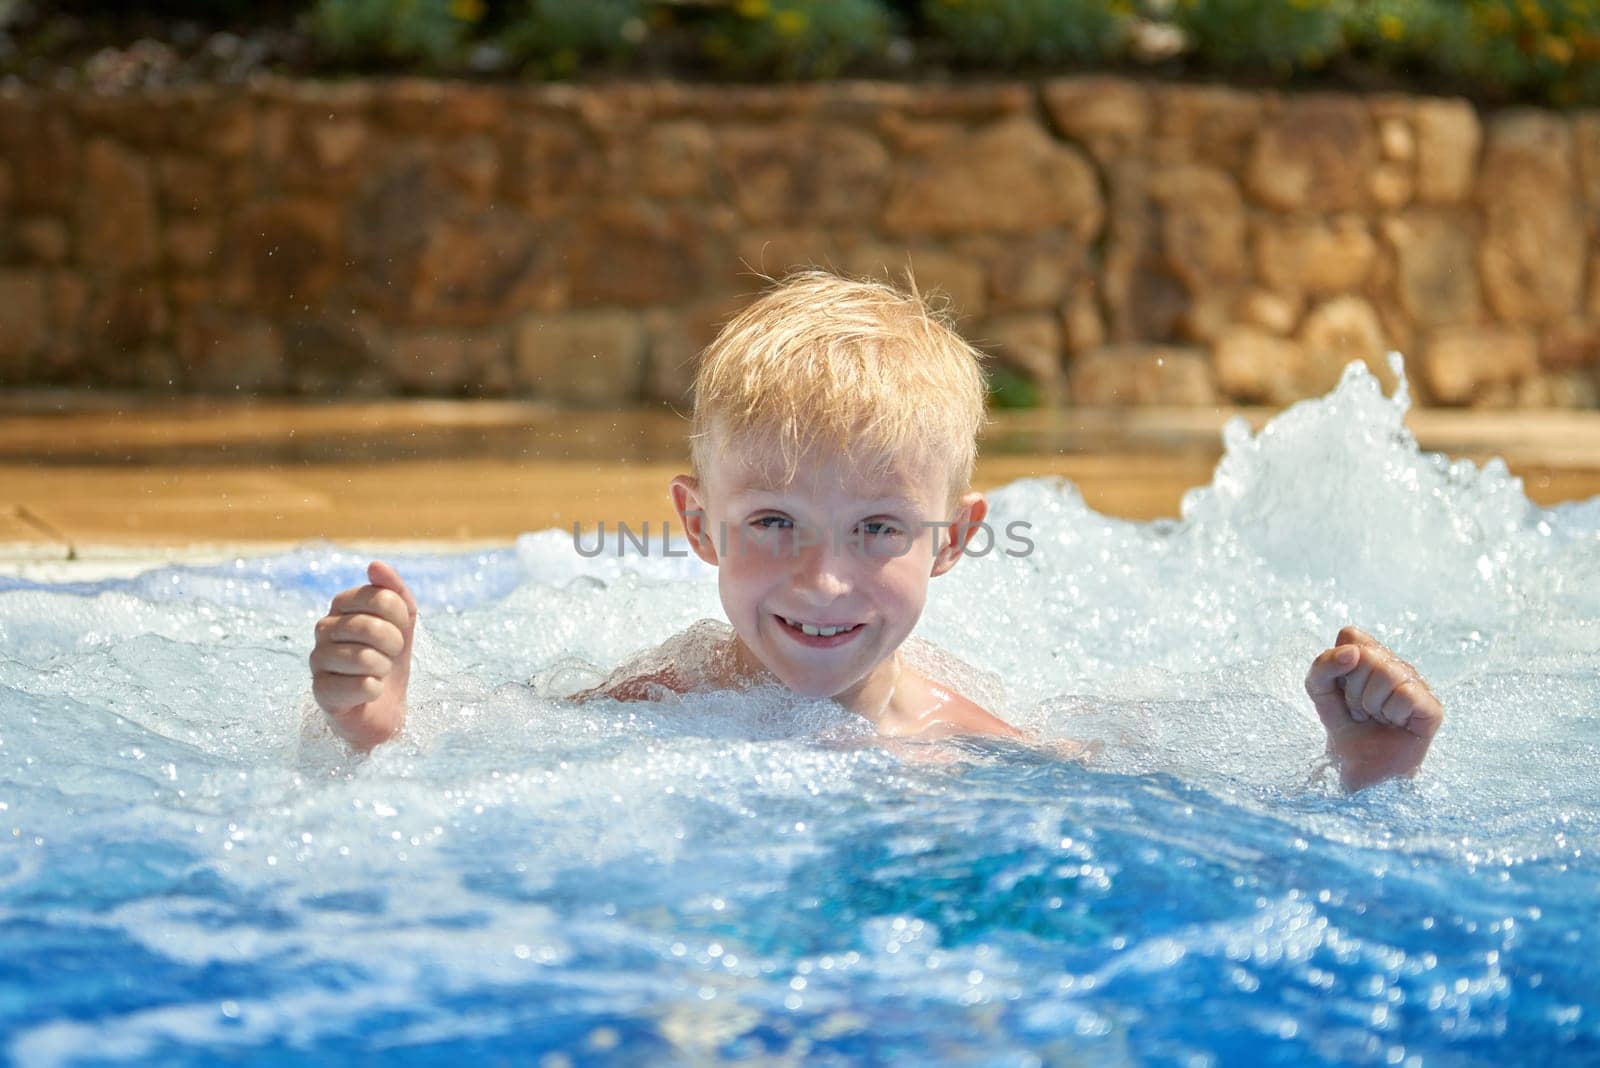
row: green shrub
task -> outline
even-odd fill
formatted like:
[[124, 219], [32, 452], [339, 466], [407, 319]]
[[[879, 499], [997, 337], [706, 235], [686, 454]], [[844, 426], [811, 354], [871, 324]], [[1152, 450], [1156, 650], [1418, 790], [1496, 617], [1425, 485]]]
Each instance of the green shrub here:
[[1346, 4], [1340, 0], [1176, 0], [1169, 18], [1187, 33], [1195, 53], [1210, 66], [1241, 69], [1264, 64], [1281, 72], [1296, 68], [1318, 67], [1342, 49]]
[[926, 0], [922, 13], [928, 27], [955, 59], [981, 66], [1050, 65], [1094, 59], [1113, 53], [1118, 47], [1132, 9], [1129, 0]]
[[835, 76], [861, 60], [878, 58], [885, 55], [892, 27], [889, 13], [879, 0], [735, 0], [727, 10], [719, 12], [707, 25], [703, 41], [706, 54], [723, 71], [742, 76], [774, 74], [782, 78], [823, 78]]
[[1355, 0], [1347, 30], [1353, 49], [1398, 74], [1441, 75], [1479, 94], [1504, 99], [1529, 98], [1563, 104], [1600, 101], [1600, 9], [1585, 0]]
[[1449, 69], [1477, 82], [1488, 82], [1508, 96], [1541, 97], [1557, 104], [1594, 103], [1600, 96], [1600, 12], [1590, 0], [1468, 0], [1464, 55], [1441, 56]]
[[521, 15], [507, 29], [501, 40], [510, 55], [532, 72], [547, 77], [567, 77], [589, 66], [618, 66], [632, 56], [649, 31], [642, 0], [532, 0]]
[[989, 406], [994, 409], [1015, 409], [1038, 408], [1042, 402], [1038, 385], [1030, 378], [1019, 372], [1003, 366], [996, 366], [986, 370], [986, 383]]
[[331, 60], [357, 66], [421, 63], [437, 67], [446, 65], [458, 52], [467, 28], [483, 16], [483, 0], [317, 0], [310, 17], [310, 26], [317, 43]]

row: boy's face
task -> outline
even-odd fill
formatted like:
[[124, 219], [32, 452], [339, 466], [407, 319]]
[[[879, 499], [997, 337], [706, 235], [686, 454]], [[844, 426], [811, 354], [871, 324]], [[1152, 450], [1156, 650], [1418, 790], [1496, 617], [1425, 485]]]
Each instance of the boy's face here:
[[862, 475], [837, 457], [813, 453], [804, 457], [793, 480], [785, 485], [783, 466], [772, 458], [721, 449], [700, 481], [681, 475], [672, 484], [674, 502], [699, 556], [718, 567], [721, 600], [746, 655], [754, 657], [793, 691], [806, 696], [835, 698], [850, 706], [851, 698], [893, 677], [893, 654], [911, 633], [924, 606], [929, 579], [953, 566], [987, 507], [981, 494], [972, 493], [950, 506], [948, 473], [935, 463], [909, 464], [887, 476]]

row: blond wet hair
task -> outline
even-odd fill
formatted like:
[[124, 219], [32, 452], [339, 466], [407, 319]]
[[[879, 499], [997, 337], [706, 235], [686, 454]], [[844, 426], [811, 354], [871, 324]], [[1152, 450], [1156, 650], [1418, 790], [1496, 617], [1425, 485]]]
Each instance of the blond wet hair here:
[[908, 268], [906, 288], [811, 267], [785, 276], [729, 321], [701, 356], [694, 383], [691, 443], [694, 474], [703, 479], [713, 452], [732, 449], [744, 454], [757, 450], [780, 457], [791, 480], [802, 457], [815, 448], [846, 459], [859, 470], [877, 474], [932, 460], [949, 472], [951, 500], [970, 489], [978, 432], [983, 422], [985, 390], [980, 354], [956, 332], [945, 304], [920, 293]]

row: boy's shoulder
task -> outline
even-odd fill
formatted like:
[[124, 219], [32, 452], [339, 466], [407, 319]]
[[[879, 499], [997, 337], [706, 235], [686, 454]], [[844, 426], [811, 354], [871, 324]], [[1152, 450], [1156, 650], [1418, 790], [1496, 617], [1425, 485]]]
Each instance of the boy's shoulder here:
[[615, 670], [599, 685], [572, 696], [578, 701], [604, 697], [625, 701], [647, 701], [699, 691], [723, 688], [732, 685], [735, 659], [731, 650], [732, 627], [710, 618], [700, 620], [665, 640], [660, 645], [636, 655]]
[[879, 731], [893, 736], [932, 740], [956, 736], [987, 735], [1021, 739], [1024, 733], [943, 682], [930, 679], [914, 668], [906, 668], [896, 688], [894, 720]]

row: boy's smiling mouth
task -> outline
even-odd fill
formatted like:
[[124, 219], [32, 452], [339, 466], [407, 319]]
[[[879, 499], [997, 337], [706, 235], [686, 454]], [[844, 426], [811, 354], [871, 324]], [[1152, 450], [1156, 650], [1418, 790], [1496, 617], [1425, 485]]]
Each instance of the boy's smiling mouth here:
[[825, 625], [806, 622], [774, 613], [774, 617], [780, 621], [790, 636], [806, 645], [815, 646], [829, 646], [841, 644], [861, 629], [864, 624], [843, 624]]

